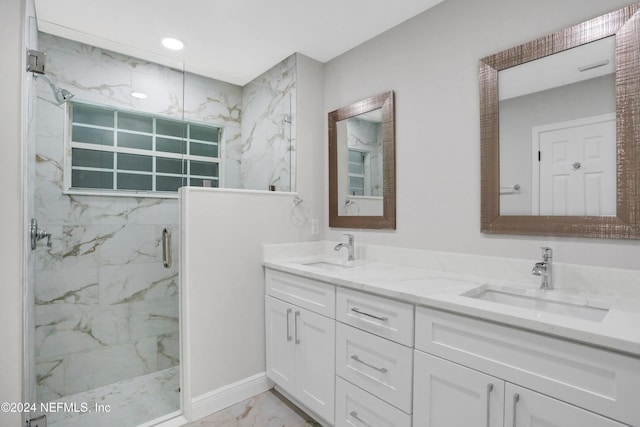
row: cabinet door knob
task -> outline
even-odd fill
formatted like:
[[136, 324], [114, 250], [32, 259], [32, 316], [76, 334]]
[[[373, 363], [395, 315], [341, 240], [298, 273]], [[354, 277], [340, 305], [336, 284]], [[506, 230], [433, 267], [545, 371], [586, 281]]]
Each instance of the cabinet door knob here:
[[512, 427], [518, 427], [516, 426], [517, 422], [517, 418], [516, 416], [517, 404], [518, 402], [520, 397], [518, 393], [515, 393], [513, 396], [513, 420]]
[[292, 337], [290, 333], [290, 315], [293, 309], [289, 308], [286, 313], [286, 325], [287, 341], [291, 341], [292, 339]]

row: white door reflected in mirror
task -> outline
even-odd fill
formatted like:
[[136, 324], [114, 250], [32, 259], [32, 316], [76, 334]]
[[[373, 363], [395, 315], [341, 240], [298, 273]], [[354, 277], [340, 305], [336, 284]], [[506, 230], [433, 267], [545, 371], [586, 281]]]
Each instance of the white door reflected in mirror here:
[[[587, 216], [616, 216], [616, 115], [615, 68], [615, 37], [612, 36], [530, 62], [499, 71], [499, 108], [500, 188], [500, 215]], [[581, 164], [579, 168], [572, 167], [577, 163]]]
[[[534, 128], [534, 135], [537, 136], [539, 148], [538, 162], [539, 179], [534, 175], [532, 191], [534, 214], [547, 215], [572, 215], [611, 216], [616, 214], [616, 163], [615, 114], [594, 117], [567, 123], [560, 123], [543, 127], [547, 129]], [[535, 195], [539, 195], [539, 212], [535, 212]]]

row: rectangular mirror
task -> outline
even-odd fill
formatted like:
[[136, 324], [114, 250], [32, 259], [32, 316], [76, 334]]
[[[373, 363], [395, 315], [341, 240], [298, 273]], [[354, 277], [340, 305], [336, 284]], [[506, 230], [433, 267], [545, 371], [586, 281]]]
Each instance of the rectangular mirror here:
[[390, 91], [355, 103], [329, 113], [329, 177], [330, 183], [329, 218], [331, 227], [362, 228], [381, 229], [388, 228], [395, 229], [395, 153], [393, 92]]
[[615, 36], [610, 36], [603, 39], [498, 72], [500, 132], [500, 215], [600, 215], [616, 216], [616, 152], [615, 45]]
[[640, 83], [638, 24], [638, 5], [633, 5], [485, 58], [480, 61], [482, 174], [482, 205], [481, 230], [488, 233], [558, 235], [612, 238], [640, 238], [640, 177], [638, 173], [640, 157], [639, 131]]

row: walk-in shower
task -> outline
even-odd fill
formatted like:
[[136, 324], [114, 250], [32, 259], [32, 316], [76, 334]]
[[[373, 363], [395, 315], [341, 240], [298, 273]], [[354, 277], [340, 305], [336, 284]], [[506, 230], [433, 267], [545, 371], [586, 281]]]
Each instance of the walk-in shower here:
[[[174, 415], [180, 410], [180, 384], [178, 263], [169, 263], [169, 257], [178, 258], [178, 238], [168, 239], [169, 232], [179, 237], [177, 192], [155, 192], [163, 182], [182, 182], [182, 147], [186, 139], [185, 128], [195, 133], [204, 129], [185, 126], [182, 109], [172, 109], [173, 103], [183, 105], [183, 73], [180, 64], [171, 68], [36, 31], [29, 41], [39, 52], [30, 49], [28, 56], [36, 55], [37, 69], [27, 64], [28, 82], [27, 163], [27, 223], [33, 219], [34, 245], [28, 244], [27, 323], [29, 350], [25, 369], [29, 401], [79, 409], [46, 412], [47, 427], [113, 426], [132, 427]], [[144, 90], [149, 96], [148, 102], [131, 98], [133, 90]], [[149, 181], [153, 184], [148, 192], [143, 190]], [[41, 420], [32, 425], [43, 426]]]
[[26, 225], [34, 221], [35, 249], [24, 254], [29, 268], [25, 293], [26, 313], [25, 387], [29, 401], [105, 408], [110, 410], [81, 413], [62, 411], [47, 414], [48, 427], [108, 426], [131, 427], [174, 416], [180, 412], [180, 352], [179, 273], [178, 252], [178, 188], [185, 185], [285, 191], [295, 191], [296, 55], [291, 55], [243, 87], [183, 71], [185, 65], [175, 60], [153, 58], [164, 65], [34, 30], [28, 41], [42, 56], [34, 58], [38, 70], [27, 65], [26, 204]]

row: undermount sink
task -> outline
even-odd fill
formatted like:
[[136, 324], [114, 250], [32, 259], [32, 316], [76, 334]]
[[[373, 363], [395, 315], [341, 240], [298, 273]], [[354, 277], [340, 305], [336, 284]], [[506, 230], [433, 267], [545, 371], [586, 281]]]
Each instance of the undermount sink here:
[[346, 269], [353, 268], [353, 266], [346, 264], [342, 264], [337, 261], [336, 262], [322, 261], [314, 261], [301, 264], [310, 267], [321, 268], [319, 269], [334, 271], [338, 271]]
[[484, 285], [460, 295], [465, 297], [538, 311], [566, 316], [585, 320], [600, 321], [609, 313], [609, 307], [606, 303], [575, 296], [561, 295], [556, 294], [552, 291], [546, 291], [530, 289], [521, 289]]

